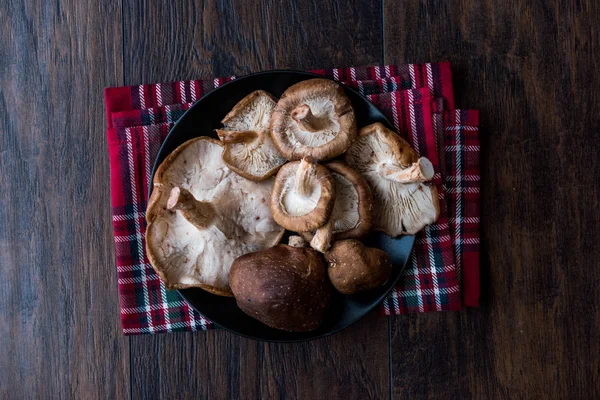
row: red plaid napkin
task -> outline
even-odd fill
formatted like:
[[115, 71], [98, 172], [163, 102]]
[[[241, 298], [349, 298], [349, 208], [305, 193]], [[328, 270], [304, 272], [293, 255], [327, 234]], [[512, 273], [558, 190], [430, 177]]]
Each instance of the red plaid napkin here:
[[[478, 261], [468, 265], [478, 256], [478, 199], [472, 189], [464, 190], [469, 184], [478, 184], [478, 143], [478, 139], [472, 128], [477, 126], [476, 112], [447, 112], [444, 120], [443, 112], [455, 108], [449, 63], [432, 64], [352, 68], [312, 71], [343, 82], [364, 94], [393, 122], [398, 132], [410, 142], [419, 153], [432, 161], [436, 170], [434, 181], [438, 187], [441, 199], [448, 203], [448, 215], [444, 209], [439, 220], [418, 235], [411, 262], [399, 284], [382, 305], [383, 312], [388, 315], [409, 312], [456, 310], [461, 308], [461, 265], [454, 260], [462, 261], [465, 273], [463, 291], [466, 305], [476, 305], [479, 291]], [[177, 119], [201, 96], [235, 77], [201, 81], [188, 81], [105, 89], [110, 159], [113, 217], [121, 306], [121, 320], [125, 334], [133, 334], [187, 330], [208, 329], [212, 325], [187, 304], [176, 291], [167, 291], [144, 255], [145, 211], [152, 166], [162, 142]], [[451, 157], [438, 157], [445, 149]], [[463, 115], [462, 119], [452, 119], [452, 115]], [[441, 174], [445, 169], [451, 174]], [[471, 151], [469, 158], [464, 151]]]
[[465, 306], [475, 307], [479, 304], [480, 286], [479, 259], [480, 232], [479, 228], [480, 218], [480, 173], [479, 156], [480, 152], [479, 129], [479, 113], [475, 110], [453, 110], [445, 113], [445, 129], [444, 138], [446, 165], [445, 189], [449, 196], [448, 211], [457, 265], [463, 284], [463, 302]]

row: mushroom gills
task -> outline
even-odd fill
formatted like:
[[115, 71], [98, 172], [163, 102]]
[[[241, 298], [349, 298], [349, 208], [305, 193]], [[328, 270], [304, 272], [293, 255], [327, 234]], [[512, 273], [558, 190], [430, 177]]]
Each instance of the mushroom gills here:
[[262, 133], [257, 138], [246, 142], [241, 141], [236, 143], [228, 143], [228, 155], [231, 163], [235, 161], [235, 167], [240, 170], [247, 171], [253, 175], [260, 176], [268, 174], [276, 168], [282, 165], [287, 161], [277, 150], [270, 136], [266, 133]]
[[353, 184], [344, 176], [336, 172], [330, 171], [336, 183], [336, 197], [331, 217], [327, 223], [315, 231], [310, 243], [312, 248], [323, 253], [329, 249], [334, 234], [356, 228], [359, 224], [360, 218], [358, 210], [359, 204], [359, 196], [357, 191]]
[[[375, 228], [386, 230], [386, 227], [393, 226], [397, 227], [394, 237], [400, 234], [407, 234], [414, 235], [426, 226], [436, 221], [439, 214], [437, 194], [435, 187], [419, 183], [402, 184], [390, 181], [375, 181], [367, 179], [372, 185], [376, 185], [373, 191], [378, 206], [375, 210]], [[388, 196], [380, 196], [383, 191], [389, 192]]]
[[231, 172], [222, 161], [223, 144], [213, 139], [202, 137], [186, 142], [172, 153], [161, 165], [155, 175], [153, 191], [146, 214], [148, 225], [146, 231], [146, 245], [148, 257], [154, 268], [169, 289], [179, 289], [189, 287], [201, 287], [213, 293], [223, 295], [231, 294], [228, 283], [228, 274], [232, 262], [242, 254], [270, 247], [277, 244], [285, 231], [273, 221], [269, 206], [269, 201], [273, 180], [258, 182], [248, 180]]
[[350, 146], [357, 135], [356, 117], [351, 103], [340, 84], [328, 79], [316, 78], [299, 82], [289, 87], [281, 96], [272, 114], [270, 127], [273, 140], [280, 153], [289, 160], [294, 161], [300, 160], [305, 157], [312, 157], [316, 162], [330, 160], [344, 153]]
[[225, 151], [223, 155], [224, 162], [237, 173], [250, 180], [259, 181], [266, 179], [275, 173], [280, 166], [287, 161], [278, 151], [271, 137], [269, 128], [271, 116], [276, 103], [269, 93], [262, 91], [255, 91], [240, 101], [222, 121], [224, 127], [217, 130], [218, 136], [225, 145]]
[[360, 219], [358, 210], [359, 204], [359, 196], [357, 191], [353, 184], [347, 178], [340, 174], [332, 171], [332, 175], [335, 179], [337, 195], [332, 213], [332, 218], [334, 222], [333, 233], [343, 232], [357, 227]]
[[318, 147], [328, 143], [335, 138], [340, 128], [337, 117], [335, 115], [335, 108], [330, 99], [324, 98], [306, 98], [303, 103], [290, 112], [292, 117], [289, 121], [289, 141], [295, 147], [305, 146], [310, 147]]
[[301, 234], [306, 240], [311, 242], [311, 246], [320, 251], [326, 250], [329, 245], [328, 243], [346, 239], [363, 239], [373, 227], [373, 199], [371, 190], [366, 180], [361, 176], [359, 172], [340, 160], [335, 160], [324, 165], [329, 170], [335, 184], [337, 195], [333, 207], [332, 213], [327, 225], [320, 227], [315, 232], [302, 232]]
[[370, 170], [375, 170], [382, 178], [401, 183], [406, 183], [423, 182], [431, 180], [434, 175], [434, 169], [432, 164], [427, 158], [423, 157], [419, 158], [409, 144], [402, 139], [394, 132], [390, 131], [392, 138], [385, 135], [379, 131], [375, 131], [373, 134], [362, 136], [353, 144], [351, 159], [350, 163], [361, 171]]
[[[176, 213], [168, 220], [161, 220], [157, 221], [156, 231], [163, 232], [163, 236], [156, 247], [162, 259], [161, 272], [166, 278], [167, 282], [193, 286], [200, 284], [208, 284], [215, 287], [224, 288], [228, 287], [228, 277], [222, 270], [222, 265], [231, 265], [235, 258], [236, 253], [231, 247], [230, 242], [221, 231], [214, 226], [210, 226], [203, 230], [198, 230], [180, 213]], [[207, 236], [214, 238], [213, 242], [217, 241], [221, 242], [224, 248], [221, 254], [217, 254], [206, 239]], [[241, 253], [252, 250], [245, 248]]]
[[238, 103], [242, 107], [235, 108], [223, 119], [224, 129], [229, 130], [234, 130], [238, 131], [251, 130], [268, 129], [270, 122], [271, 115], [276, 103], [268, 93], [261, 91], [257, 91], [252, 93]]
[[439, 201], [436, 187], [422, 182], [432, 179], [434, 174], [434, 168], [430, 161], [425, 158], [420, 158], [415, 150], [395, 132], [378, 123], [374, 123], [361, 129], [358, 138], [345, 155], [345, 159], [348, 164], [358, 170], [368, 183], [372, 190], [374, 202], [375, 229], [380, 230], [393, 237], [403, 234], [415, 234], [426, 226], [436, 221], [439, 215]]

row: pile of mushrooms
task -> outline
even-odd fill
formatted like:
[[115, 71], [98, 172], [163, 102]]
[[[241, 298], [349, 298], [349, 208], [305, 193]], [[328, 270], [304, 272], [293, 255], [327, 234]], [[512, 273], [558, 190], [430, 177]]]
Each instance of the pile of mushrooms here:
[[[379, 287], [389, 279], [393, 267], [389, 256], [381, 250], [367, 247], [361, 242], [374, 228], [392, 236], [414, 234], [436, 220], [440, 212], [436, 187], [427, 183], [433, 176], [432, 163], [417, 154], [398, 134], [378, 123], [358, 129], [352, 105], [340, 84], [324, 79], [311, 79], [290, 86], [278, 101], [268, 92], [256, 91], [243, 98], [222, 120], [223, 128], [217, 130], [218, 141], [205, 137], [190, 140], [174, 151], [157, 170], [147, 211], [146, 246], [149, 260], [168, 288], [199, 287], [217, 295], [234, 296], [241, 310], [270, 327], [291, 331], [308, 331], [318, 328], [325, 316], [333, 290], [349, 295]], [[289, 239], [289, 245], [278, 244], [286, 231], [295, 232]]]

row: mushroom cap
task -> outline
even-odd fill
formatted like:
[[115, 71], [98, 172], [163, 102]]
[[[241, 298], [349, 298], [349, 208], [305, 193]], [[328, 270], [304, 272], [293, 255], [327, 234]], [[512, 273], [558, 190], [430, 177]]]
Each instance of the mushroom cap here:
[[[371, 190], [368, 184], [358, 171], [352, 168], [344, 162], [340, 160], [335, 160], [325, 164], [325, 167], [329, 170], [335, 181], [336, 195], [334, 206], [330, 219], [333, 220], [332, 242], [347, 239], [362, 239], [373, 229], [373, 199]], [[306, 241], [312, 241], [315, 232], [303, 232], [302, 235]]]
[[[222, 161], [223, 146], [219, 141], [206, 137], [199, 137], [188, 141], [181, 145], [164, 160], [155, 174], [152, 193], [147, 209], [146, 249], [151, 264], [169, 289], [180, 289], [192, 287], [200, 287], [214, 294], [231, 295], [228, 280], [229, 269], [233, 261], [241, 255], [273, 246], [280, 241], [284, 231], [272, 218], [269, 208], [269, 201], [273, 180], [258, 182], [250, 181], [232, 172]], [[203, 230], [199, 228], [179, 210], [172, 209], [178, 193], [185, 192], [191, 202], [208, 206], [210, 222]]]
[[436, 221], [439, 216], [440, 210], [437, 190], [435, 186], [425, 184], [421, 181], [433, 178], [433, 168], [428, 160], [419, 157], [406, 141], [393, 131], [378, 123], [361, 128], [358, 138], [345, 155], [345, 161], [352, 167], [359, 171], [371, 187], [374, 203], [374, 228], [394, 237], [403, 234], [415, 234], [426, 226]]
[[264, 180], [275, 174], [280, 166], [287, 161], [278, 151], [270, 135], [270, 119], [276, 103], [273, 97], [265, 91], [258, 90], [251, 93], [235, 105], [222, 121], [224, 127], [216, 132], [225, 145], [225, 149], [223, 153], [223, 160], [228, 167], [245, 178], [256, 181]]
[[274, 110], [271, 120], [271, 133], [276, 146], [281, 154], [290, 160], [298, 160], [308, 156], [317, 161], [323, 161], [337, 157], [347, 150], [357, 135], [356, 119], [352, 105], [340, 85], [330, 80], [317, 78], [300, 82], [291, 86], [283, 93]]
[[315, 230], [327, 222], [331, 214], [335, 199], [335, 184], [333, 178], [327, 169], [323, 166], [307, 160], [303, 160], [288, 163], [281, 167], [275, 179], [272, 192], [270, 205], [274, 220], [283, 227], [291, 231], [300, 232]]
[[330, 301], [332, 288], [327, 278], [326, 268], [321, 256], [313, 249], [295, 247], [281, 244], [268, 249], [244, 255], [235, 260], [231, 268], [230, 277], [231, 287], [239, 307], [247, 314], [271, 327], [288, 331], [304, 332], [316, 329], [321, 324]]
[[367, 247], [359, 241], [351, 239], [336, 242], [329, 251], [324, 255], [328, 263], [328, 275], [333, 286], [342, 294], [352, 294], [376, 288], [384, 284], [390, 277], [392, 270], [392, 264], [391, 259], [387, 253], [380, 249]]

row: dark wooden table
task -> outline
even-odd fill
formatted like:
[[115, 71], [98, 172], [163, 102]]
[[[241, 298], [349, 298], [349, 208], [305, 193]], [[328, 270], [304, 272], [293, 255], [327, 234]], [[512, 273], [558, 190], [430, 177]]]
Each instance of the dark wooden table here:
[[[302, 0], [298, 1], [218, 0], [173, 1], [3, 0], [0, 9], [0, 387], [0, 399], [99, 398], [322, 399], [451, 398], [496, 399], [600, 399], [600, 72], [600, 2], [594, 0], [480, 1]], [[452, 61], [458, 107], [480, 108], [483, 134], [482, 307], [457, 313], [437, 313], [386, 318], [374, 315], [338, 335], [310, 343], [289, 345], [256, 343], [222, 331], [124, 337], [120, 330], [109, 190], [109, 173], [103, 104], [103, 87], [237, 74], [276, 68], [303, 68], [434, 61]]]

